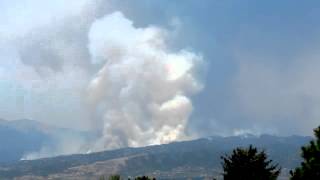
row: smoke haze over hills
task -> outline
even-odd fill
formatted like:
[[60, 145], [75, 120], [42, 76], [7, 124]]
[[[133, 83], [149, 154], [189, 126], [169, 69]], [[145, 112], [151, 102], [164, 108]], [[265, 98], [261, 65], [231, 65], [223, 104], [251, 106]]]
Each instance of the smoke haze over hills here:
[[257, 134], [268, 133], [280, 135], [290, 135], [295, 134], [310, 135], [313, 128], [319, 124], [320, 88], [318, 81], [320, 64], [318, 58], [320, 23], [318, 22], [320, 3], [316, 1], [298, 2], [272, 0], [267, 2], [232, 1], [228, 2], [211, 0], [197, 1], [155, 1], [73, 0], [68, 1], [14, 0], [2, 0], [0, 4], [1, 15], [0, 20], [0, 117], [11, 120], [27, 118], [60, 127], [92, 131], [100, 137], [91, 145], [93, 151], [130, 146], [140, 146], [158, 144], [216, 134], [226, 136], [247, 133]]

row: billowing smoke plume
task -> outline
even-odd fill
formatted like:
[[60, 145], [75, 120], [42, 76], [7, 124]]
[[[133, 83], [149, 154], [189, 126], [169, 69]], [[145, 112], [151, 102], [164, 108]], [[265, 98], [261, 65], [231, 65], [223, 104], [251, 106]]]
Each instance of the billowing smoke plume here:
[[127, 146], [140, 146], [144, 145], [165, 143], [186, 138], [185, 131], [186, 125], [192, 109], [192, 104], [189, 96], [195, 93], [201, 89], [201, 85], [197, 80], [194, 75], [197, 66], [202, 60], [201, 56], [186, 50], [182, 50], [178, 52], [171, 52], [166, 45], [166, 36], [167, 32], [163, 29], [151, 26], [140, 28], [135, 27], [132, 22], [119, 12], [116, 12], [95, 21], [92, 26], [89, 32], [89, 50], [92, 57], [92, 63], [100, 67], [97, 73], [88, 86], [88, 94], [89, 100], [101, 120], [103, 128], [103, 136], [96, 145], [95, 150], [117, 148]]
[[[26, 152], [24, 159], [29, 159], [66, 154], [81, 153], [130, 146], [139, 146], [164, 143], [190, 138], [186, 133], [187, 124], [193, 108], [190, 97], [201, 90], [202, 85], [196, 77], [198, 68], [202, 61], [202, 57], [188, 50], [173, 51], [166, 40], [176, 32], [153, 26], [137, 27], [120, 12], [110, 13], [114, 11], [109, 1], [105, 0], [84, 1], [73, 11], [69, 10], [77, 1], [70, 1], [68, 5], [63, 1], [47, 5], [38, 3], [38, 0], [33, 0], [33, 6], [27, 7], [32, 12], [17, 22], [15, 26], [8, 24], [0, 25], [4, 29], [9, 31], [0, 31], [0, 42], [0, 54], [3, 60], [0, 64], [0, 77], [4, 83], [0, 85], [4, 93], [13, 96], [13, 101], [0, 96], [1, 104], [0, 114], [1, 118], [10, 119], [28, 118], [61, 127], [92, 131], [93, 137], [89, 139], [81, 135], [68, 135], [61, 133], [55, 138], [55, 143], [45, 146], [38, 152]], [[55, 16], [63, 6], [68, 6], [67, 11]], [[36, 5], [45, 12], [32, 11]], [[13, 11], [7, 15], [13, 18], [17, 12]], [[56, 6], [51, 11], [46, 9], [50, 6]], [[21, 28], [27, 21], [29, 26], [25, 28]]]

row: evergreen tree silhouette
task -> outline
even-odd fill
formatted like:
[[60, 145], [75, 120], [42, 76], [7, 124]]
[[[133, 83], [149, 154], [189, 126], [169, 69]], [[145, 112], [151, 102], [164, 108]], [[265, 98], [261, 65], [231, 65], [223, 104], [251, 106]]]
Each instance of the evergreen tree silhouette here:
[[311, 141], [309, 145], [305, 146], [302, 147], [302, 156], [304, 160], [301, 164], [301, 167], [296, 168], [295, 170], [290, 172], [291, 176], [290, 180], [320, 180], [320, 125], [318, 128], [314, 129], [314, 133], [316, 139]]
[[223, 161], [222, 165], [223, 169], [223, 174], [224, 180], [275, 180], [279, 176], [280, 172], [280, 168], [278, 168], [278, 165], [272, 165], [272, 160], [268, 160], [267, 154], [264, 151], [258, 152], [257, 148], [254, 148], [251, 144], [248, 148], [236, 148], [230, 156], [226, 155], [221, 157]]

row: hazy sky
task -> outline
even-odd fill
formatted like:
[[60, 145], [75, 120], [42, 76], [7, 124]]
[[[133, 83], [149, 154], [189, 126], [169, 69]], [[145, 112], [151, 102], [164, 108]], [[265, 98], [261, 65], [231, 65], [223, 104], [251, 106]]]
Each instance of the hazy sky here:
[[[111, 131], [106, 127], [109, 123], [120, 129], [125, 127], [117, 122], [122, 120], [127, 124], [132, 122], [144, 132], [143, 136], [149, 133], [165, 132], [168, 139], [177, 137], [168, 132], [184, 131], [186, 135], [203, 136], [216, 134], [225, 135], [244, 133], [271, 133], [283, 135], [296, 134], [309, 135], [316, 126], [320, 124], [320, 2], [315, 0], [306, 1], [278, 0], [259, 1], [247, 0], [224, 1], [218, 0], [153, 0], [141, 0], [137, 1], [125, 0], [58, 0], [54, 1], [32, 0], [0, 0], [0, 117], [9, 120], [24, 118], [34, 119], [59, 126], [83, 129], [99, 129], [104, 122], [104, 131]], [[155, 112], [151, 105], [161, 102], [159, 108], [175, 106], [176, 112], [167, 111], [165, 115]], [[168, 71], [169, 82], [161, 78], [161, 70], [163, 61]], [[142, 140], [142, 144], [160, 136], [161, 134]], [[117, 131], [112, 133], [124, 138], [131, 134], [123, 134]], [[116, 96], [117, 91], [125, 91], [127, 95]], [[131, 119], [126, 116], [133, 116], [142, 120]], [[116, 61], [126, 56], [125, 61]], [[132, 140], [132, 144], [141, 142]], [[161, 57], [159, 61], [152, 59]]]

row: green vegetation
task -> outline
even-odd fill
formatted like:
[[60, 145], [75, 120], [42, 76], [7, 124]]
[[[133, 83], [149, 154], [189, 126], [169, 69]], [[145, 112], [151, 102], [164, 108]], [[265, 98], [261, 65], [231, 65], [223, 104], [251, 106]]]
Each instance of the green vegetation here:
[[267, 154], [263, 151], [259, 152], [255, 147], [249, 146], [249, 148], [238, 148], [234, 150], [231, 156], [226, 155], [221, 157], [223, 161], [222, 165], [223, 167], [223, 174], [224, 180], [235, 180], [233, 179], [242, 180], [275, 180], [279, 176], [280, 172], [280, 168], [276, 167], [279, 165], [272, 165], [272, 160], [268, 160]]
[[101, 176], [100, 175], [99, 180], [120, 180], [120, 178], [121, 180], [120, 175], [112, 175], [107, 178], [105, 176]]
[[120, 175], [113, 175], [109, 177], [108, 180], [120, 180]]
[[314, 132], [316, 139], [310, 142], [310, 144], [302, 147], [302, 156], [304, 160], [301, 164], [301, 167], [296, 168], [295, 170], [290, 172], [291, 176], [291, 180], [319, 180], [320, 178], [320, 126], [314, 130]]

